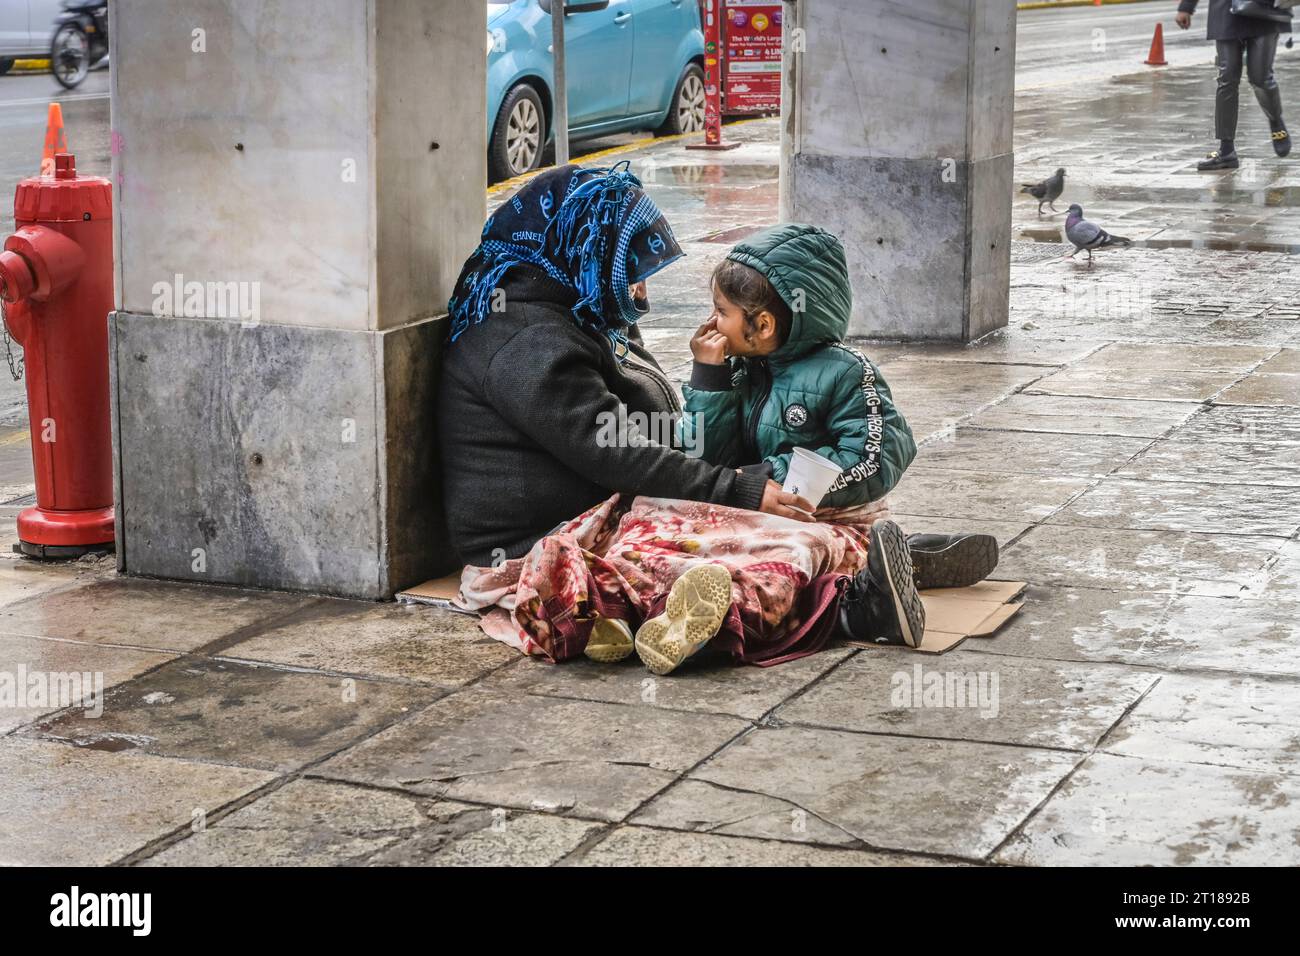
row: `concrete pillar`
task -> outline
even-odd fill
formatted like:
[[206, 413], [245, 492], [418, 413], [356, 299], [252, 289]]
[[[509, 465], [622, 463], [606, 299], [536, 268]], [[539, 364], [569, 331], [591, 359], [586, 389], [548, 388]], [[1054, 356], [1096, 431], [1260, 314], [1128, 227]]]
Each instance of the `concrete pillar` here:
[[116, 311], [111, 317], [119, 568], [132, 574], [380, 598], [445, 568], [432, 422], [437, 354], [446, 331], [443, 313], [460, 265], [476, 243], [485, 215], [485, 4], [392, 0], [314, 0], [309, 4], [235, 0], [114, 0], [112, 39], [113, 172], [116, 196]]
[[785, 11], [786, 50], [783, 77], [781, 219], [815, 223], [836, 233], [845, 244], [854, 294], [853, 334], [905, 339], [971, 340], [1007, 323], [1013, 161], [1012, 142], [1015, 47], [1015, 0], [786, 0]]

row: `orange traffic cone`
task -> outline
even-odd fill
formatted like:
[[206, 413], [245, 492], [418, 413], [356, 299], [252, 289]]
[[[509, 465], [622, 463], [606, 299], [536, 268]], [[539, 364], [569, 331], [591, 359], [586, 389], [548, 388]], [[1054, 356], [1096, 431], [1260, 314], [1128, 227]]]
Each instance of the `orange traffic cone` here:
[[53, 176], [55, 171], [55, 162], [54, 157], [56, 153], [67, 153], [68, 149], [60, 103], [50, 103], [48, 110], [47, 125], [40, 171], [40, 176]]
[[1155, 27], [1152, 43], [1149, 51], [1148, 58], [1144, 61], [1146, 65], [1157, 66], [1162, 66], [1167, 65], [1164, 55], [1163, 33], [1162, 24], [1158, 22]]

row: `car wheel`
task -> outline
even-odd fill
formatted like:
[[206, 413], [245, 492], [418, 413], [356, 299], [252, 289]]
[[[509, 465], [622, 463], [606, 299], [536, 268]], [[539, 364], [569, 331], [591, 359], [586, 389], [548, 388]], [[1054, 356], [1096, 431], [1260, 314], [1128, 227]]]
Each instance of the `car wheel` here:
[[503, 102], [494, 126], [489, 148], [489, 171], [493, 181], [515, 177], [536, 168], [540, 164], [545, 140], [545, 116], [538, 93], [529, 84], [521, 83], [510, 90]]
[[15, 58], [0, 58], [0, 75], [6, 74], [13, 66], [15, 62]]
[[670, 135], [697, 132], [704, 128], [705, 105], [704, 76], [702, 69], [693, 63], [688, 65], [677, 85], [668, 115], [664, 123], [657, 131], [660, 135]]

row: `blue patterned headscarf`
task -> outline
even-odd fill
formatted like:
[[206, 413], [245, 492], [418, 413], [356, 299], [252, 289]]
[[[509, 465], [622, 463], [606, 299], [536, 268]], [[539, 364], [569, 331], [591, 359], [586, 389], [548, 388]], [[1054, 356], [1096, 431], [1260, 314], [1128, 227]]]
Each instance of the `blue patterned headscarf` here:
[[611, 168], [596, 169], [567, 165], [537, 176], [487, 220], [478, 247], [464, 265], [449, 303], [452, 343], [472, 324], [490, 317], [495, 293], [509, 269], [522, 264], [536, 267], [578, 296], [571, 310], [577, 323], [607, 336], [614, 347], [626, 343], [626, 329], [642, 314], [629, 295], [628, 286], [644, 279], [684, 255], [666, 220], [624, 162]]

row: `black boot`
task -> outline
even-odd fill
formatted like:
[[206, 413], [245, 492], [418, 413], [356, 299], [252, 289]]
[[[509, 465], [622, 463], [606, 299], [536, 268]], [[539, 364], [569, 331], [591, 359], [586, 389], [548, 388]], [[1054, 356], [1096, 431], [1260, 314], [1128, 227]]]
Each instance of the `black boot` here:
[[1198, 163], [1197, 167], [1198, 171], [1213, 171], [1238, 168], [1240, 164], [1238, 157], [1234, 151], [1230, 153], [1223, 153], [1215, 151], [1210, 153], [1206, 159]]
[[907, 539], [911, 559], [915, 569], [915, 582], [918, 589], [967, 587], [985, 579], [996, 568], [998, 561], [998, 543], [994, 536], [987, 534], [912, 534]]
[[906, 539], [898, 525], [885, 519], [872, 524], [867, 565], [849, 584], [841, 600], [839, 609], [841, 634], [848, 639], [888, 644], [902, 644], [912, 647], [919, 646], [924, 636], [925, 611], [913, 580], [913, 570]]
[[1280, 157], [1285, 157], [1291, 152], [1291, 140], [1284, 124], [1280, 122], [1274, 123], [1270, 123], [1272, 144], [1276, 154]]

